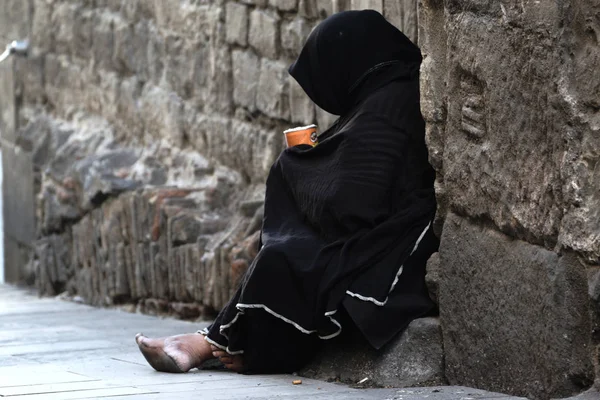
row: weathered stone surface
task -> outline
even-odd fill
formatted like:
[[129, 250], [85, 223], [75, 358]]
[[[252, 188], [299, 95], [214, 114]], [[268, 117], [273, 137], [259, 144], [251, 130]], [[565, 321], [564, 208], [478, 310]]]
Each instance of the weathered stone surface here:
[[287, 119], [289, 118], [288, 89], [287, 71], [285, 63], [271, 61], [264, 58], [261, 63], [260, 75], [257, 90], [256, 104], [258, 109], [270, 117]]
[[181, 144], [183, 132], [182, 101], [176, 94], [167, 92], [157, 87], [150, 86], [142, 92], [141, 99], [141, 105], [142, 111], [146, 117], [147, 134], [156, 139], [163, 138], [168, 138], [177, 144]]
[[299, 0], [298, 9], [298, 15], [305, 18], [313, 19], [318, 17], [319, 12], [317, 2], [317, 0]]
[[403, 387], [437, 385], [444, 383], [443, 351], [440, 324], [436, 318], [422, 318], [412, 322], [404, 332], [379, 351], [373, 350], [358, 333], [339, 337], [328, 342], [328, 346], [318, 356], [314, 361], [301, 371], [301, 375], [322, 379], [356, 383], [368, 377], [367, 385], [391, 387]]
[[36, 285], [39, 293], [43, 295], [57, 295], [62, 293], [66, 290], [73, 291], [73, 286], [69, 286], [70, 282], [74, 275], [71, 255], [72, 243], [71, 232], [67, 228], [66, 232], [60, 235], [53, 235], [47, 236], [37, 242], [35, 247], [37, 261], [36, 272]]
[[56, 51], [60, 53], [66, 54], [70, 53], [74, 41], [73, 28], [75, 24], [75, 16], [80, 6], [76, 4], [68, 3], [57, 3], [53, 8], [52, 21], [52, 25], [57, 27], [54, 36]]
[[417, 2], [413, 0], [383, 0], [383, 6], [382, 11], [388, 21], [389, 21], [397, 27], [410, 39], [417, 44], [418, 28]]
[[315, 105], [306, 94], [297, 82], [291, 76], [288, 78], [289, 82], [289, 94], [290, 118], [293, 122], [298, 123], [303, 125], [307, 125], [315, 122], [316, 115], [315, 110]]
[[205, 104], [205, 111], [211, 113], [226, 115], [230, 113], [232, 109], [232, 94], [233, 90], [232, 73], [232, 66], [231, 53], [228, 48], [222, 47], [217, 48], [211, 48], [211, 58], [212, 58], [210, 78], [208, 82], [208, 88], [209, 96]]
[[247, 4], [251, 5], [255, 5], [262, 8], [266, 7], [268, 3], [268, 0], [241, 0], [241, 2]]
[[428, 291], [431, 298], [436, 304], [439, 304], [438, 294], [439, 290], [441, 271], [442, 266], [441, 265], [439, 254], [440, 253], [436, 252], [428, 259], [426, 267], [426, 274], [425, 278]]
[[445, 223], [440, 251], [441, 267], [439, 286], [440, 317], [443, 329], [446, 375], [450, 383], [459, 383], [537, 398], [573, 394], [590, 385], [594, 379], [590, 356], [590, 328], [586, 272], [573, 254], [560, 256], [543, 248], [513, 239], [487, 228], [482, 228], [450, 213]]
[[269, 0], [269, 5], [273, 6], [282, 11], [295, 11], [297, 8], [298, 0]]
[[164, 77], [174, 91], [183, 99], [189, 99], [192, 95], [198, 84], [205, 84], [207, 80], [206, 77], [207, 73], [200, 70], [199, 68], [206, 68], [206, 63], [202, 63], [201, 66], [194, 65], [198, 62], [205, 60], [207, 57], [207, 51], [204, 45], [195, 43], [190, 43], [177, 36], [167, 36], [165, 39], [165, 52], [170, 55], [165, 59]]
[[248, 42], [258, 53], [272, 59], [276, 59], [278, 54], [279, 38], [279, 19], [276, 14], [257, 9], [250, 13], [249, 34]]
[[284, 49], [290, 50], [295, 52], [299, 52], [306, 40], [311, 30], [309, 23], [304, 18], [296, 18], [289, 22], [282, 23], [281, 30], [281, 44]]
[[248, 18], [248, 7], [244, 5], [232, 2], [229, 2], [226, 7], [226, 23], [227, 27], [226, 36], [228, 42], [238, 44], [242, 46], [246, 46], [248, 39], [248, 27], [249, 23]]
[[[471, 216], [489, 218], [501, 230], [507, 234], [552, 248], [557, 244], [585, 255], [591, 263], [598, 258], [600, 242], [597, 213], [599, 200], [593, 183], [597, 176], [585, 159], [597, 159], [596, 131], [600, 128], [594, 113], [584, 106], [594, 94], [595, 80], [590, 78], [589, 92], [576, 84], [572, 74], [581, 66], [594, 61], [600, 54], [596, 48], [589, 47], [587, 40], [581, 32], [586, 26], [594, 32], [595, 25], [570, 9], [560, 9], [554, 4], [505, 7], [495, 3], [474, 5], [476, 12], [462, 12], [463, 6], [452, 3], [445, 10], [432, 2], [424, 2], [424, 44], [432, 59], [424, 65], [425, 79], [432, 82], [432, 88], [424, 92], [424, 114], [431, 126], [428, 133], [434, 164], [439, 173], [438, 188], [446, 206]], [[580, 54], [580, 59], [563, 63], [564, 54]], [[488, 20], [490, 15], [498, 16], [494, 23], [483, 26], [479, 21]], [[564, 30], [557, 28], [561, 18], [569, 21]], [[547, 81], [561, 81], [560, 85], [548, 86]], [[521, 112], [525, 106], [531, 112]], [[446, 83], [439, 79], [446, 76]], [[446, 45], [453, 49], [447, 52]]]
[[[455, 358], [455, 365], [447, 371], [453, 381], [476, 382], [485, 387], [503, 387], [540, 397], [552, 392], [574, 392], [591, 381], [586, 369], [585, 352], [598, 365], [598, 355], [586, 342], [596, 337], [597, 314], [593, 300], [588, 304], [581, 299], [586, 290], [577, 273], [596, 265], [600, 252], [597, 179], [597, 169], [591, 168], [598, 158], [598, 114], [591, 105], [597, 101], [597, 77], [588, 74], [600, 56], [595, 36], [599, 28], [597, 21], [584, 17], [598, 12], [598, 5], [590, 1], [564, 8], [554, 3], [501, 4], [497, 2], [443, 2], [424, 0], [419, 4], [420, 40], [425, 58], [422, 68], [422, 110], [427, 123], [427, 139], [432, 164], [437, 171], [438, 218], [434, 227], [438, 233], [442, 230], [443, 220], [452, 210], [491, 228], [495, 227], [510, 236], [565, 254], [560, 258], [555, 254], [523, 243], [512, 249], [502, 241], [498, 244], [475, 241], [456, 247], [454, 240], [443, 241], [441, 251], [440, 302], [448, 362]], [[444, 324], [456, 310], [455, 296], [444, 299], [442, 286], [464, 281], [469, 273], [486, 284], [476, 292], [466, 291], [478, 309], [469, 313], [485, 321], [468, 319], [463, 324]], [[520, 346], [532, 349], [526, 353], [506, 343], [516, 343], [501, 326], [511, 326], [515, 337], [528, 339]], [[555, 333], [554, 338], [564, 335], [566, 341], [548, 340], [546, 347], [533, 338], [541, 337], [543, 329]], [[482, 272], [477, 264], [494, 266], [504, 280], [492, 283], [491, 272]], [[446, 282], [446, 270], [464, 273], [464, 277]], [[585, 321], [568, 319], [588, 315], [591, 307], [592, 331]], [[462, 361], [476, 355], [467, 349], [478, 349], [480, 355], [476, 364]], [[494, 366], [496, 374], [477, 374], [486, 365]], [[494, 326], [482, 315], [503, 316]], [[568, 261], [574, 252], [583, 263], [574, 266]], [[511, 264], [522, 265], [517, 272], [500, 266]], [[490, 292], [503, 297], [492, 302], [489, 296], [479, 294]], [[512, 302], [516, 298], [530, 307], [520, 309]], [[498, 234], [485, 230], [489, 242], [493, 242]], [[518, 374], [508, 369], [526, 371], [529, 375]], [[499, 255], [499, 248], [506, 248], [507, 254]], [[519, 325], [517, 319], [528, 322], [528, 326]], [[517, 294], [508, 292], [508, 283]], [[554, 293], [556, 303], [546, 293]], [[454, 313], [453, 321], [463, 320]], [[571, 333], [579, 326], [578, 336]], [[570, 317], [563, 307], [570, 307]], [[454, 294], [462, 290], [455, 285]]]
[[247, 51], [234, 50], [232, 53], [233, 77], [233, 99], [235, 103], [244, 107], [251, 111], [256, 110], [256, 95], [260, 71], [260, 61], [258, 57], [251, 52]]
[[35, 1], [33, 10], [33, 14], [31, 30], [31, 38], [32, 44], [40, 49], [47, 50], [53, 49], [54, 43], [54, 36], [47, 33], [51, 30], [52, 18], [52, 10], [53, 4], [45, 1]]
[[351, 5], [352, 9], [357, 10], [368, 9], [372, 9], [377, 11], [381, 13], [383, 13], [383, 0], [351, 0]]

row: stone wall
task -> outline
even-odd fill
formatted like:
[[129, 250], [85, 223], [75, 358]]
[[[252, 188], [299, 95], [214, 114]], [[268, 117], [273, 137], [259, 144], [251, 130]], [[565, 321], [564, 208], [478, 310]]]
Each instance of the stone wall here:
[[[416, 5], [415, 1], [369, 0], [122, 0], [5, 0], [6, 12], [0, 16], [0, 37], [7, 41], [28, 36], [32, 47], [27, 58], [15, 58], [8, 70], [15, 78], [2, 81], [14, 86], [15, 96], [6, 96], [17, 117], [13, 129], [21, 162], [32, 171], [33, 177], [23, 177], [21, 167], [5, 191], [5, 198], [15, 207], [5, 207], [5, 219], [14, 227], [24, 227], [13, 219], [23, 219], [22, 209], [36, 221], [30, 237], [38, 237], [31, 253], [31, 238], [20, 240], [25, 247], [18, 254], [33, 253], [29, 263], [18, 271], [19, 280], [36, 281], [41, 294], [54, 295], [62, 293], [93, 305], [132, 304], [141, 311], [174, 314], [186, 318], [209, 317], [222, 307], [256, 252], [257, 232], [260, 227], [265, 176], [283, 146], [281, 131], [294, 125], [316, 123], [324, 130], [335, 118], [316, 107], [286, 72], [313, 27], [325, 16], [346, 9], [377, 8], [417, 40]], [[24, 181], [35, 194], [24, 194], [36, 204], [24, 204], [11, 190], [22, 187]], [[15, 164], [7, 153], [4, 171], [13, 171], [7, 163]]]
[[549, 398], [576, 392], [590, 385], [599, 370], [598, 279], [600, 272], [600, 141], [600, 76], [595, 72], [600, 58], [600, 8], [597, 1], [552, 2], [460, 1], [421, 0], [419, 7], [420, 42], [426, 55], [422, 70], [422, 109], [427, 122], [427, 134], [432, 164], [437, 169], [438, 219], [436, 227], [442, 238], [439, 262], [439, 300], [445, 352], [446, 375], [451, 383], [475, 386], [537, 398]]

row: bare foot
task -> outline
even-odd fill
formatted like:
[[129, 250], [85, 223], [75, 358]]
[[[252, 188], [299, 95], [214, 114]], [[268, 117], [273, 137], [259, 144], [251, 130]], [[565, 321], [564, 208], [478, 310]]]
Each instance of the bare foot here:
[[210, 345], [201, 334], [185, 334], [156, 339], [147, 338], [143, 334], [138, 333], [135, 338], [140, 350], [150, 365], [156, 370], [161, 372], [182, 373], [187, 372], [191, 369], [199, 366], [205, 361], [214, 357]]
[[212, 354], [214, 357], [219, 359], [224, 365], [227, 369], [237, 372], [242, 372], [243, 368], [243, 359], [242, 355], [232, 355], [223, 350], [222, 350], [215, 346], [211, 344]]

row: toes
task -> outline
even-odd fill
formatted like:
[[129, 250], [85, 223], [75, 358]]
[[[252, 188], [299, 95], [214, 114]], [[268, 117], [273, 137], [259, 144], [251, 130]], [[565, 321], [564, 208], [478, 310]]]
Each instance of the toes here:
[[146, 338], [142, 333], [138, 333], [137, 335], [136, 333], [135, 340], [139, 347], [140, 346], [146, 343], [144, 343]]
[[218, 359], [224, 364], [232, 364], [233, 362], [233, 358], [229, 356], [223, 356]]

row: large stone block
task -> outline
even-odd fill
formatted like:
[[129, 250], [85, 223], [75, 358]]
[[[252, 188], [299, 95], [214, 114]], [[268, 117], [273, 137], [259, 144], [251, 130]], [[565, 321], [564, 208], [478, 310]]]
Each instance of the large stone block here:
[[[448, 98], [448, 114], [444, 153], [444, 181], [451, 207], [471, 216], [487, 216], [506, 233], [552, 247], [556, 242], [563, 211], [561, 205], [563, 197], [562, 176], [565, 172], [564, 156], [571, 144], [562, 136], [569, 131], [559, 119], [560, 112], [552, 106], [556, 98], [546, 83], [557, 76], [556, 66], [560, 64], [557, 51], [551, 40], [522, 41], [521, 33], [496, 24], [480, 26], [478, 17], [465, 14], [456, 27], [452, 45], [458, 46], [451, 54], [449, 63], [448, 91], [454, 94]], [[526, 105], [530, 112], [521, 112]]]
[[488, 228], [483, 228], [450, 213], [447, 218], [441, 242], [439, 291], [440, 315], [444, 340], [446, 375], [451, 384], [462, 384], [536, 398], [549, 398], [553, 396], [565, 396], [580, 391], [593, 383], [593, 372], [591, 360], [590, 327], [586, 270], [573, 254], [560, 255], [537, 246], [513, 239]]
[[[597, 32], [599, 24], [583, 16], [597, 9], [597, 5], [585, 2], [568, 9], [553, 3], [535, 3], [511, 6], [492, 2], [468, 2], [469, 12], [465, 12], [464, 2], [437, 3], [423, 0], [421, 9], [424, 36], [422, 40], [427, 57], [423, 65], [425, 82], [423, 94], [424, 114], [427, 120], [431, 159], [438, 173], [438, 190], [443, 208], [453, 209], [464, 215], [489, 218], [502, 232], [552, 249], [556, 245], [577, 251], [591, 262], [600, 256], [600, 243], [598, 210], [600, 202], [597, 189], [598, 170], [589, 167], [597, 162], [599, 120], [592, 104], [597, 100], [597, 80], [587, 73], [600, 57], [600, 52], [583, 32]], [[561, 82], [556, 85], [547, 85], [552, 81]], [[560, 20], [566, 24], [563, 30]]]
[[242, 46], [246, 46], [248, 38], [248, 27], [249, 23], [248, 18], [248, 7], [242, 4], [231, 2], [226, 5], [226, 34], [227, 42], [241, 45]]
[[234, 50], [232, 53], [233, 75], [233, 99], [235, 103], [244, 107], [251, 111], [256, 110], [256, 95], [260, 72], [260, 60], [252, 51], [246, 51]]
[[258, 84], [256, 102], [257, 108], [265, 114], [274, 118], [287, 119], [289, 115], [287, 69], [287, 65], [281, 62], [277, 62], [263, 59], [261, 65], [260, 76]]
[[356, 383], [367, 378], [366, 385], [370, 385], [390, 387], [409, 387], [445, 384], [444, 373], [442, 339], [439, 321], [434, 318], [421, 318], [413, 321], [404, 331], [383, 348], [379, 350], [375, 350], [368, 345], [359, 333], [343, 334], [338, 338], [333, 339], [327, 343], [323, 351], [306, 367], [299, 374], [325, 380], [339, 380], [350, 383]]
[[279, 18], [276, 14], [261, 10], [256, 9], [250, 13], [250, 26], [248, 42], [259, 54], [276, 60], [278, 54], [279, 38]]

